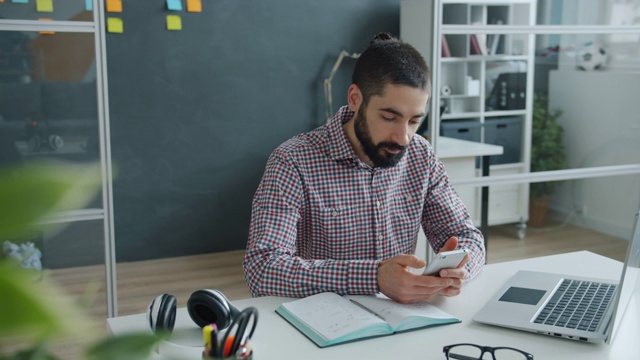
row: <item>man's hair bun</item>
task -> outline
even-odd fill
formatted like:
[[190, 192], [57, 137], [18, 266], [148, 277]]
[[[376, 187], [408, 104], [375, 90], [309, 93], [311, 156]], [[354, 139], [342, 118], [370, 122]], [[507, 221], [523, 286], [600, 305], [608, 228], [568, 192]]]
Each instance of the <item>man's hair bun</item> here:
[[370, 44], [373, 44], [379, 42], [392, 40], [396, 40], [397, 39], [390, 34], [386, 32], [383, 32], [378, 34], [372, 39]]

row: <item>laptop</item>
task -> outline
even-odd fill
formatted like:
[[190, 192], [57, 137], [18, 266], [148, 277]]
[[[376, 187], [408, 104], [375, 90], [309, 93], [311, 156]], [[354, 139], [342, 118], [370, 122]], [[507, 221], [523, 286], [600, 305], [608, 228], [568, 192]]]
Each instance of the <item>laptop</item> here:
[[586, 342], [610, 342], [635, 289], [640, 286], [640, 236], [639, 215], [637, 212], [633, 230], [619, 282], [608, 280], [570, 276], [544, 272], [518, 271], [477, 314], [472, 320], [482, 323]]

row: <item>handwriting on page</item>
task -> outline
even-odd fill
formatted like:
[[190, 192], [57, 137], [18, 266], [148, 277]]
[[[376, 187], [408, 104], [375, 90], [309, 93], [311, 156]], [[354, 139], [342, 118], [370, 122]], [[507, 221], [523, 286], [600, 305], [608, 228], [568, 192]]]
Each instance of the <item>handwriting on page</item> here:
[[385, 323], [383, 321], [346, 299], [331, 293], [326, 293], [284, 304], [283, 305], [291, 312], [297, 314], [298, 318], [308, 326], [314, 328], [323, 336], [328, 339], [333, 339], [373, 324]]
[[383, 318], [395, 328], [405, 318], [412, 316], [416, 316], [432, 318], [448, 318], [452, 316], [427, 302], [419, 302], [408, 304], [400, 304], [390, 299], [371, 296], [350, 296], [350, 298], [358, 302]]

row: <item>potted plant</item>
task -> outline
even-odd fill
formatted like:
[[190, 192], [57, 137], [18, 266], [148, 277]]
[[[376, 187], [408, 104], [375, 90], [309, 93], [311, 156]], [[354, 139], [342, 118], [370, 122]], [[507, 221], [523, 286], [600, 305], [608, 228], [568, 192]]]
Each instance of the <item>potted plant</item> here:
[[[146, 358], [160, 338], [144, 334], [134, 334], [116, 337], [102, 338], [97, 324], [84, 312], [82, 308], [47, 276], [41, 276], [14, 258], [6, 258], [0, 255], [0, 307], [2, 311], [0, 318], [0, 359], [21, 360], [57, 360], [49, 345], [54, 342], [81, 340], [87, 344], [83, 354], [85, 358], [94, 360]], [[100, 186], [100, 164], [80, 165], [65, 163], [43, 163], [21, 165], [12, 169], [0, 167], [0, 239], [24, 239], [39, 227], [38, 223], [49, 214], [81, 207], [94, 197]]]
[[[548, 97], [542, 93], [536, 93], [534, 96], [533, 115], [532, 120], [531, 162], [530, 171], [533, 172], [559, 170], [567, 168], [566, 161], [562, 126], [557, 123], [557, 118], [562, 115], [562, 111], [558, 109], [549, 110]], [[546, 223], [550, 196], [559, 184], [558, 181], [551, 182], [531, 183], [530, 188], [529, 217], [529, 225], [536, 227], [543, 227]]]

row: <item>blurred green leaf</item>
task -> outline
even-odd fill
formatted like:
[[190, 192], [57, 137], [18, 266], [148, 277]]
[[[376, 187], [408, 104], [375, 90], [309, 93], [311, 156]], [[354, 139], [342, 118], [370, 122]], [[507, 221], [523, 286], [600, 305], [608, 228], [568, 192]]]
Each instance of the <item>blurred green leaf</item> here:
[[45, 219], [47, 215], [61, 211], [79, 209], [92, 199], [101, 185], [101, 173], [99, 164], [82, 165], [59, 162], [48, 162], [44, 163], [32, 163], [11, 169], [4, 169], [0, 174], [0, 239], [6, 239], [19, 238], [26, 235], [41, 221]]
[[136, 360], [148, 358], [153, 348], [162, 338], [150, 335], [138, 334], [130, 334], [106, 339], [88, 349], [87, 354], [87, 358], [93, 360]]
[[21, 340], [36, 341], [55, 336], [59, 337], [68, 336], [85, 336], [91, 333], [93, 324], [89, 320], [77, 307], [72, 300], [46, 279], [34, 283], [32, 271], [20, 268], [15, 263], [8, 261], [0, 262], [0, 308], [2, 312], [0, 319], [0, 338], [10, 337]]
[[9, 357], [4, 357], [0, 358], [0, 360], [58, 360], [59, 358], [49, 353], [44, 345], [40, 343], [40, 345], [14, 354]]
[[[101, 173], [99, 164], [77, 164], [49, 161], [51, 162], [31, 163], [13, 168], [3, 168], [0, 172], [0, 243], [4, 240], [21, 240], [32, 232], [49, 215], [60, 211], [80, 209], [94, 197], [101, 185]], [[0, 319], [0, 343], [32, 344], [29, 349], [15, 355], [19, 359], [49, 359], [50, 355], [42, 350], [42, 343], [49, 339], [75, 336], [90, 337], [94, 331], [93, 324], [86, 315], [82, 313], [75, 303], [55, 285], [48, 280], [34, 281], [34, 271], [21, 268], [13, 259], [0, 261], [0, 308], [2, 312]]]

